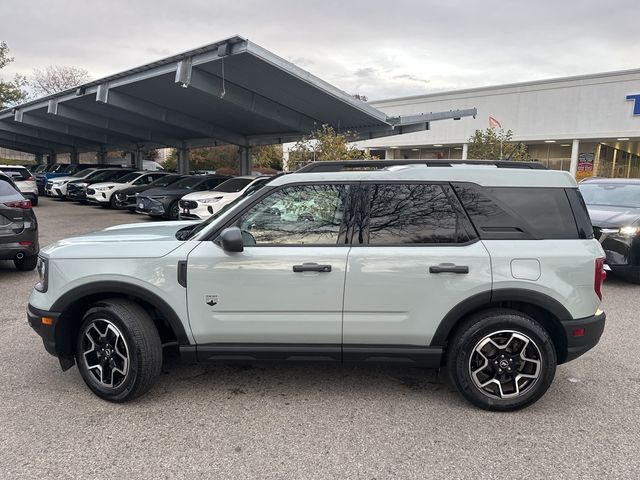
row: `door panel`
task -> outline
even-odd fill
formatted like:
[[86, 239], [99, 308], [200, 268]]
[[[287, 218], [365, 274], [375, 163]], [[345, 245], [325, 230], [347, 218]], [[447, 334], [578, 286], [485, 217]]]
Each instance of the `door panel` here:
[[[248, 247], [241, 253], [229, 254], [212, 242], [203, 242], [188, 256], [188, 276], [187, 291], [190, 323], [196, 343], [300, 343], [339, 344], [341, 340], [343, 295], [348, 247], [302, 247], [298, 246]], [[294, 272], [293, 266], [314, 263], [331, 266], [331, 272]]]
[[[428, 346], [442, 318], [456, 305], [474, 294], [491, 290], [491, 272], [489, 255], [480, 241], [466, 246], [353, 247], [349, 255], [346, 280], [343, 343], [348, 344], [401, 345]], [[468, 273], [429, 273], [430, 267], [448, 264], [468, 267]]]
[[242, 234], [244, 251], [230, 254], [212, 242], [204, 242], [194, 249], [188, 258], [188, 294], [189, 314], [193, 335], [198, 343], [254, 343], [341, 344], [342, 317], [346, 263], [350, 247], [345, 241], [350, 209], [349, 204], [350, 186], [341, 184], [331, 185], [288, 185], [273, 192], [250, 207], [232, 223]]

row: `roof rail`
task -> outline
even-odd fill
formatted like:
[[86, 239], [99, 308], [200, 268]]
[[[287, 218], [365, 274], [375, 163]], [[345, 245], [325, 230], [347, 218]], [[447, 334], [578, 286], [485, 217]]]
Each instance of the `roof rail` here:
[[545, 166], [537, 162], [512, 161], [508, 160], [444, 160], [440, 159], [428, 160], [417, 160], [360, 160], [338, 161], [324, 161], [312, 162], [298, 169], [295, 173], [309, 173], [332, 172], [355, 170], [377, 170], [392, 166], [415, 165], [424, 165], [430, 167], [451, 167], [455, 165], [491, 165], [500, 168], [535, 169], [547, 169]]

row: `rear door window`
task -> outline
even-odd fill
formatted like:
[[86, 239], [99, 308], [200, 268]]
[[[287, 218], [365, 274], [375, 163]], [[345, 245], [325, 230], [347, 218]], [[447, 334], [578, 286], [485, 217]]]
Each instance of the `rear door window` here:
[[365, 218], [356, 228], [354, 243], [368, 243], [372, 245], [422, 244], [443, 244], [464, 243], [473, 239], [474, 235], [464, 214], [456, 203], [449, 185], [416, 183], [412, 184], [389, 183], [364, 185]]

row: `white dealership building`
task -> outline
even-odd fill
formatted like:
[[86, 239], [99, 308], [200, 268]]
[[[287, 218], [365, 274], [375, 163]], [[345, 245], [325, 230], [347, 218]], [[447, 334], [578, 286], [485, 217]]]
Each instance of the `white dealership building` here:
[[489, 128], [489, 117], [495, 119], [494, 127], [513, 131], [513, 140], [527, 145], [531, 158], [551, 168], [577, 171], [579, 178], [590, 174], [609, 177], [640, 177], [640, 69], [461, 90], [369, 102], [389, 115], [408, 115], [423, 112], [437, 112], [460, 109], [477, 108], [477, 117], [464, 117], [456, 121], [431, 122], [430, 130], [357, 142], [373, 155], [388, 159], [466, 159], [469, 138], [478, 130]]

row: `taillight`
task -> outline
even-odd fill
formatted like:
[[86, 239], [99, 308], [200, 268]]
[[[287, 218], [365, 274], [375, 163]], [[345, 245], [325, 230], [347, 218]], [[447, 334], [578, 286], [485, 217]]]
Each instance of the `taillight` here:
[[5, 206], [13, 208], [31, 209], [32, 205], [30, 200], [19, 200], [21, 201], [5, 202], [4, 204]]
[[602, 285], [606, 278], [607, 274], [604, 268], [605, 260], [607, 260], [604, 257], [595, 259], [595, 265], [594, 288], [595, 292], [602, 301]]

